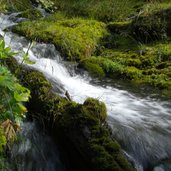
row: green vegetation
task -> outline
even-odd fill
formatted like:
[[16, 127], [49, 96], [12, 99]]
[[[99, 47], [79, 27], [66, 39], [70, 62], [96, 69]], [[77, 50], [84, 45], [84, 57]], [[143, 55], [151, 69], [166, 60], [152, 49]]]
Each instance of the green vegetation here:
[[41, 18], [42, 16], [40, 12], [41, 11], [39, 11], [35, 9], [28, 9], [26, 10], [17, 16], [20, 17], [31, 19], [33, 20], [34, 19]]
[[32, 8], [30, 0], [21, 0], [23, 1], [15, 0], [0, 0], [0, 5], [1, 3], [0, 7], [0, 11], [2, 12], [11, 11], [22, 11]]
[[98, 45], [101, 38], [106, 34], [105, 25], [104, 23], [93, 20], [84, 20], [80, 18], [70, 19], [66, 19], [64, 16], [63, 19], [61, 13], [58, 14], [60, 15], [55, 15], [50, 17], [50, 18], [38, 20], [31, 22], [25, 22], [18, 25], [14, 28], [15, 31], [28, 37], [34, 40], [42, 40], [46, 42], [50, 42], [54, 43], [57, 48], [61, 51], [64, 56], [65, 54], [68, 59], [77, 60], [83, 57], [90, 57], [95, 51]]
[[[101, 78], [106, 77], [115, 78], [129, 81], [133, 84], [149, 86], [167, 95], [171, 94], [171, 20], [170, 16], [171, 10], [171, 4], [168, 0], [161, 3], [156, 0], [152, 2], [133, 0], [77, 0], [34, 0], [30, 1], [26, 0], [18, 1], [12, 0], [10, 1], [0, 0], [0, 11], [23, 11], [19, 16], [30, 19], [31, 20], [18, 24], [12, 30], [23, 35], [32, 40], [54, 43], [56, 47], [67, 60], [77, 61], [79, 67], [86, 69], [92, 76]], [[17, 122], [23, 118], [23, 114], [28, 111], [23, 104], [30, 96], [30, 92], [27, 88], [31, 89], [31, 101], [26, 103], [29, 110], [30, 116], [35, 118], [44, 126], [50, 130], [53, 135], [71, 155], [71, 160], [78, 159], [77, 162], [82, 160], [88, 170], [92, 168], [95, 170], [104, 171], [108, 170], [115, 171], [120, 171], [125, 170], [130, 171], [135, 170], [124, 157], [118, 143], [111, 137], [109, 129], [105, 125], [105, 120], [107, 115], [105, 104], [95, 99], [89, 98], [82, 104], [78, 104], [56, 95], [52, 91], [51, 85], [40, 72], [24, 68], [16, 63], [14, 59], [8, 59], [4, 62], [5, 59], [13, 55], [9, 47], [6, 48], [3, 39], [0, 43], [0, 107], [0, 170], [3, 159], [3, 154], [4, 146], [9, 139], [14, 139], [14, 135], [17, 130]], [[45, 18], [41, 18], [41, 14], [37, 10], [33, 10], [31, 6], [31, 2], [41, 4], [46, 10], [54, 13]], [[18, 81], [5, 65], [7, 65], [14, 72], [26, 88], [20, 85]], [[23, 61], [28, 59], [28, 52], [24, 57]], [[11, 132], [6, 132], [7, 128], [10, 128]]]
[[106, 22], [111, 21], [120, 21], [124, 20], [128, 17], [136, 13], [134, 8], [138, 7], [143, 3], [137, 0], [102, 0], [104, 1], [96, 0], [78, 0], [80, 1], [72, 0], [69, 1], [65, 0], [52, 0], [54, 1], [54, 5], [58, 8], [56, 9], [65, 12], [68, 16], [72, 16], [76, 17], [81, 16], [88, 18], [91, 18]]
[[2, 65], [3, 62], [4, 64], [4, 59], [8, 58], [9, 57], [15, 53], [9, 51], [12, 50], [8, 47], [5, 47], [5, 45], [4, 40], [1, 40], [0, 43], [0, 90], [1, 88], [0, 94], [1, 98], [0, 103], [0, 110], [1, 114], [0, 119], [2, 121], [8, 119], [9, 119], [16, 122], [21, 116], [22, 118], [23, 113], [26, 112], [26, 108], [23, 106], [22, 102], [24, 102], [28, 101], [29, 95], [30, 94], [29, 90], [23, 87], [19, 84], [17, 80], [11, 73], [8, 69], [8, 68]]
[[[116, 78], [128, 80], [135, 84], [145, 85], [149, 85], [156, 90], [161, 90], [162, 93], [167, 94], [171, 91], [170, 82], [170, 59], [170, 47], [171, 43], [170, 39], [171, 35], [171, 20], [170, 16], [171, 8], [171, 3], [168, 1], [162, 1], [162, 3], [157, 1], [149, 2], [140, 2], [132, 0], [128, 1], [121, 0], [123, 1], [114, 0], [110, 1], [106, 0], [102, 2], [100, 1], [86, 0], [76, 1], [72, 0], [71, 2], [58, 0], [59, 1], [53, 1], [55, 7], [62, 12], [57, 12], [47, 18], [32, 21], [24, 22], [15, 27], [13, 30], [33, 40], [37, 40], [54, 43], [57, 48], [66, 59], [71, 60], [75, 60], [79, 63], [79, 67], [86, 69], [92, 76]], [[90, 19], [91, 18], [106, 22], [105, 23]], [[134, 14], [135, 17], [125, 18]], [[143, 4], [141, 9], [139, 4]], [[133, 8], [128, 8], [130, 4]], [[117, 12], [121, 10], [120, 15]], [[114, 18], [113, 14], [118, 16]], [[109, 11], [113, 9], [113, 13]], [[85, 19], [79, 17], [81, 16]]]
[[2, 129], [0, 129], [0, 154], [2, 154], [4, 149], [4, 147], [6, 144], [6, 136], [5, 138], [4, 133]]
[[11, 50], [10, 47], [5, 47], [5, 44], [3, 39], [1, 39], [0, 42], [0, 97], [1, 95], [0, 104], [0, 169], [4, 169], [5, 165], [6, 167], [4, 156], [4, 152], [6, 143], [14, 140], [19, 127], [18, 125], [21, 120], [24, 116], [24, 113], [28, 112], [27, 111], [27, 110], [23, 104], [23, 102], [29, 101], [28, 100], [30, 96], [30, 91], [26, 88], [19, 84], [18, 80], [15, 77], [8, 69], [5, 65], [5, 59], [9, 58], [10, 57], [14, 54]]
[[30, 1], [36, 4], [41, 4], [42, 7], [46, 10], [50, 12], [54, 10], [52, 9], [55, 9], [53, 0], [32, 0]]

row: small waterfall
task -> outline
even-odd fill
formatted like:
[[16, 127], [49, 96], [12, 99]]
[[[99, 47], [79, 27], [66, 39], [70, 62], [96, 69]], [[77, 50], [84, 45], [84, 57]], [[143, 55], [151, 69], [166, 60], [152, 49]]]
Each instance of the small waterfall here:
[[[166, 159], [171, 159], [171, 106], [170, 102], [159, 99], [155, 99], [136, 96], [126, 90], [122, 90], [108, 85], [103, 86], [91, 84], [89, 78], [83, 75], [70, 74], [69, 69], [63, 63], [58, 53], [52, 44], [36, 43], [29, 52], [29, 58], [36, 63], [30, 66], [44, 73], [49, 80], [51, 80], [55, 88], [59, 91], [61, 95], [64, 95], [65, 91], [68, 91], [74, 101], [81, 103], [88, 97], [93, 97], [105, 102], [108, 112], [107, 122], [112, 128], [114, 137], [118, 140], [126, 152], [133, 160], [138, 171], [142, 171], [151, 165], [160, 164], [154, 169], [162, 169], [161, 165], [159, 162]], [[7, 32], [5, 36], [5, 42], [12, 47], [13, 51], [27, 50], [29, 42], [25, 38], [9, 32]], [[2, 27], [10, 26], [10, 20], [5, 19], [5, 26]], [[20, 54], [15, 57], [21, 62], [21, 56]], [[163, 169], [167, 171], [169, 167]], [[1, 16], [1, 21], [4, 16]], [[2, 35], [3, 31], [0, 32]]]

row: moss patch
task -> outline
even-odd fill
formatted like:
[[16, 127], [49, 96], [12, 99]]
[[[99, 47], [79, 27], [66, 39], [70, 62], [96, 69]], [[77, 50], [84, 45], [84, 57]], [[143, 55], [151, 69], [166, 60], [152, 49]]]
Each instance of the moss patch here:
[[105, 25], [104, 23], [98, 22], [94, 20], [85, 20], [77, 18], [73, 19], [68, 19], [62, 18], [59, 19], [58, 15], [54, 15], [56, 16], [49, 18], [46, 20], [39, 20], [32, 22], [25, 22], [20, 24], [15, 27], [14, 31], [18, 32], [32, 39], [37, 40], [42, 40], [46, 42], [53, 42], [56, 46], [57, 48], [61, 50], [61, 52], [69, 58], [72, 59], [80, 59], [82, 56], [89, 57], [94, 53], [98, 45], [101, 38], [106, 34]]
[[80, 66], [86, 69], [86, 71], [90, 69], [86, 66], [91, 63], [95, 65], [99, 65], [103, 70], [106, 76], [113, 78], [117, 78], [121, 79], [132, 80], [132, 83], [137, 84], [145, 85], [149, 85], [153, 87], [157, 90], [162, 90], [162, 92], [166, 94], [170, 94], [171, 88], [171, 75], [170, 48], [171, 43], [156, 43], [158, 44], [140, 46], [138, 50], [125, 52], [123, 51], [119, 51], [108, 49], [104, 51], [101, 55], [102, 56], [87, 58], [89, 59], [85, 59], [80, 62]]

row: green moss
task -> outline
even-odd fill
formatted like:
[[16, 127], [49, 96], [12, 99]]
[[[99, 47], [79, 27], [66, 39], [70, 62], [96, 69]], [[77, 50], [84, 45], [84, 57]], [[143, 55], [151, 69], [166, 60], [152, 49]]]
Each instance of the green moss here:
[[80, 66], [87, 69], [86, 66], [87, 63], [98, 65], [102, 68], [105, 73], [105, 75], [111, 78], [117, 78], [121, 79], [132, 80], [132, 83], [136, 84], [149, 85], [157, 90], [158, 89], [162, 90], [164, 93], [164, 90], [170, 91], [170, 85], [169, 81], [171, 77], [171, 73], [170, 52], [170, 42], [159, 42], [154, 44], [144, 45], [139, 46], [139, 49], [132, 50], [126, 51], [108, 49], [104, 49], [104, 50], [101, 54], [101, 56], [88, 58], [89, 59], [85, 59], [80, 62]]
[[99, 119], [101, 121], [99, 122], [104, 122], [106, 119], [107, 115], [107, 111], [106, 107], [104, 103], [97, 100], [98, 99], [89, 98], [84, 102], [83, 106], [84, 104], [84, 112], [87, 112], [85, 111], [89, 112], [89, 115], [94, 115], [94, 117]]
[[2, 1], [0, 7], [0, 12], [6, 12], [7, 6], [8, 5], [4, 2], [6, 1]]
[[[126, 160], [123, 162], [123, 157], [118, 156], [122, 156], [120, 149], [120, 147], [116, 141], [111, 139], [110, 135], [109, 130], [102, 126], [102, 124], [106, 117], [106, 109], [104, 104], [95, 99], [89, 98], [81, 105], [77, 106], [71, 110], [71, 105], [67, 110], [60, 120], [58, 125], [60, 128], [60, 130], [65, 130], [65, 133], [61, 134], [66, 136], [70, 138], [69, 139], [70, 144], [75, 144], [76, 150], [78, 150], [81, 155], [80, 158], [84, 158], [88, 162], [87, 165], [91, 165], [92, 168], [96, 170], [106, 171], [107, 170], [115, 171], [122, 170], [134, 170], [130, 164]], [[118, 161], [121, 157], [122, 161]]]
[[102, 67], [97, 64], [92, 63], [88, 62], [86, 62], [84, 63], [84, 67], [88, 72], [89, 70], [89, 73], [93, 76], [95, 76], [100, 77], [100, 78], [105, 76], [105, 74], [102, 68]]
[[138, 79], [142, 77], [142, 71], [133, 66], [129, 67], [127, 67], [125, 71], [124, 70], [126, 77], [126, 78], [131, 80], [134, 79]]
[[50, 19], [40, 20], [39, 20], [32, 22], [25, 22], [20, 24], [16, 26], [14, 30], [32, 39], [37, 40], [41, 40], [47, 42], [53, 42], [60, 51], [70, 59], [74, 60], [76, 59], [80, 59], [82, 56], [89, 57], [94, 53], [99, 43], [101, 38], [106, 34], [105, 25], [104, 23], [98, 22], [94, 20], [85, 20], [77, 18], [73, 19], [68, 19], [62, 18], [64, 19], [59, 20], [58, 15], [56, 21], [51, 16], [52, 20], [51, 22]]
[[82, 16], [92, 18], [103, 21], [107, 22], [108, 21], [121, 21], [123, 20], [132, 14], [136, 13], [136, 9], [134, 7], [142, 3], [136, 0], [128, 0], [130, 1], [122, 0], [105, 0], [101, 1], [91, 0], [83, 0], [77, 1], [73, 0], [69, 1], [63, 0], [54, 0], [57, 9], [67, 13], [68, 15], [73, 16]]
[[53, 0], [31, 0], [32, 2], [37, 4], [41, 4], [42, 7], [47, 11], [52, 12], [54, 8], [54, 4]]
[[41, 13], [39, 13], [41, 12], [35, 9], [29, 9], [25, 11], [18, 15], [18, 17], [21, 17], [31, 19], [36, 19], [42, 17]]

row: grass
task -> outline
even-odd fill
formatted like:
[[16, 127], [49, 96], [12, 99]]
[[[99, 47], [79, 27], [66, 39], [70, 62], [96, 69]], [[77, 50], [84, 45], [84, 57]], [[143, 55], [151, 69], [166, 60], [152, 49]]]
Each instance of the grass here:
[[124, 20], [131, 15], [135, 13], [135, 9], [133, 8], [141, 4], [142, 3], [137, 0], [102, 0], [104, 1], [96, 0], [78, 0], [80, 1], [72, 0], [69, 1], [65, 0], [54, 0], [54, 4], [56, 5], [57, 9], [62, 11], [66, 13], [67, 15], [72, 16], [81, 16], [95, 19], [106, 22], [111, 21], [122, 21]]
[[169, 1], [167, 2], [158, 3], [160, 2], [148, 3], [146, 3], [143, 7], [142, 11], [141, 12], [141, 16], [142, 14], [145, 15], [150, 15], [158, 12], [162, 10], [169, 9], [171, 9], [171, 2]]

